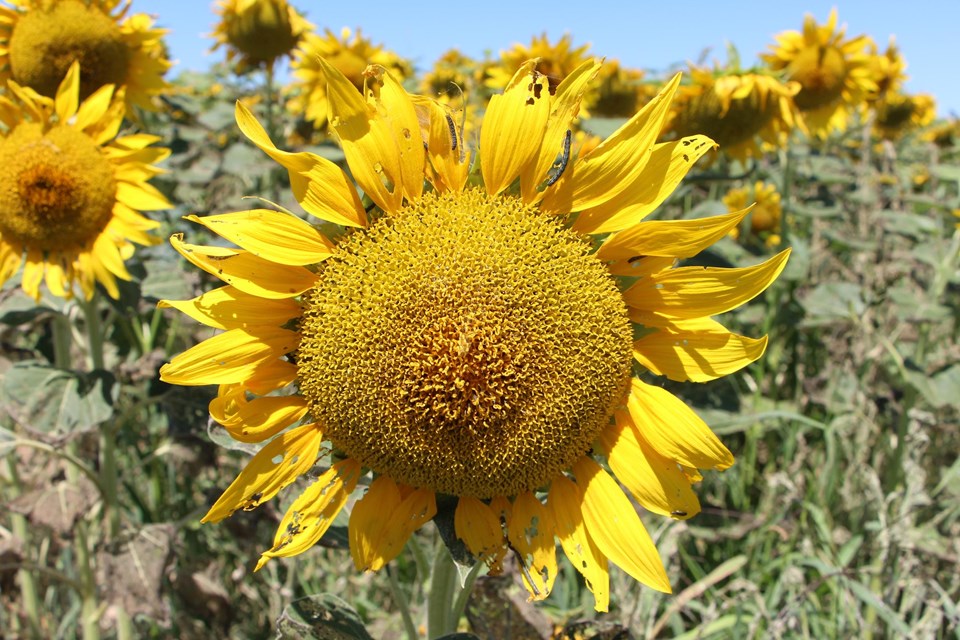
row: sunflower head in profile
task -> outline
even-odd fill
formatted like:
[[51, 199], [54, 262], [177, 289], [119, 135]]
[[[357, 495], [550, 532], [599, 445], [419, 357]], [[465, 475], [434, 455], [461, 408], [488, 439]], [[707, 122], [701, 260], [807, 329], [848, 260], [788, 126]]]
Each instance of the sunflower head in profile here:
[[278, 58], [291, 55], [303, 34], [313, 29], [313, 25], [306, 20], [285, 0], [219, 0], [215, 10], [220, 19], [211, 35], [216, 39], [213, 50], [225, 45], [227, 61], [234, 63], [239, 72], [260, 67], [272, 67]]
[[52, 99], [72, 62], [79, 61], [81, 72], [80, 100], [86, 99], [103, 85], [124, 86], [127, 115], [134, 115], [133, 107], [156, 110], [155, 97], [169, 90], [164, 75], [170, 66], [162, 38], [166, 30], [154, 28], [152, 19], [145, 14], [127, 15], [131, 4], [118, 0], [7, 0], [12, 7], [0, 6], [0, 85], [9, 79]]
[[368, 67], [363, 92], [331, 63], [321, 58], [332, 127], [339, 139], [353, 178], [321, 156], [280, 151], [248, 109], [237, 104], [238, 126], [253, 143], [288, 170], [294, 195], [309, 214], [348, 229], [335, 241], [292, 213], [263, 210], [190, 218], [238, 247], [189, 245], [177, 234], [170, 241], [189, 262], [223, 280], [226, 285], [186, 301], [161, 302], [223, 332], [176, 356], [160, 370], [164, 381], [184, 385], [220, 385], [210, 414], [238, 440], [265, 444], [205, 516], [204, 522], [218, 522], [239, 509], [254, 509], [319, 463], [322, 469], [291, 505], [259, 563], [304, 552], [320, 539], [358, 485], [367, 487], [349, 515], [350, 550], [358, 570], [378, 570], [398, 555], [411, 534], [443, 510], [452, 515], [456, 534], [472, 554], [498, 573], [506, 553], [515, 553], [531, 599], [544, 599], [558, 573], [555, 538], [585, 579], [601, 611], [609, 607], [609, 562], [660, 592], [671, 589], [657, 550], [627, 493], [654, 514], [686, 520], [701, 509], [692, 487], [702, 469], [725, 469], [734, 463], [731, 453], [685, 403], [667, 391], [634, 376], [634, 367], [675, 380], [706, 381], [734, 372], [762, 355], [767, 340], [734, 335], [710, 317], [731, 310], [763, 291], [784, 267], [786, 252], [754, 267], [731, 269], [675, 266], [721, 238], [742, 220], [746, 211], [700, 220], [641, 221], [667, 198], [694, 162], [714, 145], [705, 135], [655, 143], [680, 80], [677, 76], [648, 105], [589, 153], [571, 157], [571, 129], [586, 88], [596, 80], [601, 63], [587, 60], [554, 89], [528, 60], [489, 104], [479, 132], [479, 149], [468, 148], [447, 107], [428, 97], [410, 95], [384, 67]]
[[143, 245], [155, 244], [158, 240], [147, 232], [159, 225], [138, 212], [170, 208], [168, 201], [147, 181], [162, 171], [153, 165], [169, 156], [169, 150], [150, 146], [160, 138], [143, 133], [115, 138], [124, 116], [124, 96], [110, 84], [101, 88], [85, 101], [79, 102], [81, 78], [76, 62], [70, 67], [53, 100], [8, 80], [8, 95], [0, 96], [0, 121], [5, 125], [0, 142], [0, 276], [0, 285], [13, 276], [23, 264], [22, 289], [33, 298], [39, 299], [41, 282], [54, 296], [71, 297], [76, 284], [87, 299], [91, 298], [98, 281], [113, 298], [118, 298], [117, 280], [131, 279], [123, 262], [133, 254], [135, 243]]
[[597, 117], [631, 117], [657, 94], [658, 88], [653, 84], [644, 80], [644, 71], [622, 66], [617, 60], [611, 60], [603, 67], [596, 92], [591, 96], [590, 113]]
[[319, 59], [323, 58], [351, 81], [358, 92], [363, 90], [365, 79], [364, 72], [369, 64], [380, 65], [402, 80], [413, 75], [412, 65], [405, 59], [364, 37], [359, 29], [354, 32], [345, 27], [338, 36], [327, 28], [324, 35], [313, 33], [305, 34], [295, 52], [292, 65], [294, 80], [290, 87], [291, 94], [287, 102], [287, 108], [290, 113], [301, 115], [320, 131], [327, 127], [328, 108], [327, 83]]
[[761, 144], [778, 149], [785, 145], [790, 133], [801, 123], [793, 99], [801, 87], [795, 82], [785, 83], [764, 72], [697, 68], [691, 67], [691, 82], [680, 87], [667, 126], [674, 135], [682, 137], [701, 132], [715, 140], [724, 154], [743, 163], [748, 157], [760, 157], [762, 153]]
[[750, 204], [754, 203], [749, 220], [749, 234], [744, 234], [739, 227], [732, 230], [730, 235], [739, 240], [744, 241], [752, 237], [762, 240], [765, 245], [769, 247], [778, 245], [780, 241], [780, 231], [782, 212], [781, 195], [774, 184], [759, 180], [751, 187], [738, 187], [730, 189], [723, 198], [723, 202], [730, 212], [740, 211]]
[[936, 103], [934, 97], [928, 94], [922, 94], [910, 95], [898, 92], [887, 93], [884, 98], [875, 103], [876, 115], [873, 122], [876, 135], [882, 139], [891, 140], [898, 139], [908, 132], [930, 125], [934, 120], [936, 113]]
[[877, 91], [869, 51], [873, 42], [867, 35], [845, 38], [846, 27], [837, 28], [837, 10], [833, 9], [826, 24], [818, 25], [812, 15], [805, 16], [803, 31], [787, 31], [776, 36], [777, 43], [771, 46], [772, 51], [760, 56], [773, 71], [783, 71], [787, 80], [796, 81], [801, 87], [794, 100], [803, 115], [809, 131], [819, 137], [825, 137], [830, 131], [845, 131], [850, 116], [861, 109], [870, 93]]
[[877, 89], [868, 93], [868, 100], [873, 101], [880, 100], [888, 94], [900, 91], [903, 84], [908, 78], [905, 72], [907, 65], [893, 36], [891, 36], [886, 51], [881, 54], [873, 42], [870, 46], [870, 60], [872, 75]]

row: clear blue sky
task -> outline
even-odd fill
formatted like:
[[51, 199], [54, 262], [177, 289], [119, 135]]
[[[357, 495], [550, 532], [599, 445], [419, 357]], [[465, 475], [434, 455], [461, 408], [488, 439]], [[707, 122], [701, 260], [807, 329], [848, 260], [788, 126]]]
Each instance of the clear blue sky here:
[[[494, 53], [546, 31], [552, 41], [569, 32], [575, 45], [590, 43], [592, 54], [619, 59], [625, 66], [661, 70], [675, 63], [696, 60], [704, 49], [711, 48], [710, 59], [726, 60], [725, 46], [729, 41], [738, 47], [744, 65], [753, 64], [779, 31], [801, 28], [804, 14], [810, 11], [822, 24], [833, 6], [838, 7], [840, 24], [847, 23], [849, 35], [870, 34], [884, 50], [889, 36], [894, 34], [908, 63], [908, 92], [930, 92], [936, 97], [939, 115], [960, 114], [960, 3], [955, 0], [794, 1], [758, 0], [724, 2], [688, 0], [647, 1], [639, 0], [583, 0], [576, 2], [521, 0], [442, 1], [293, 0], [293, 4], [320, 28], [361, 27], [365, 35], [415, 62], [419, 70], [427, 67], [448, 48], [457, 47], [465, 54], [479, 58], [488, 50]], [[207, 36], [215, 22], [212, 0], [133, 0], [133, 11], [154, 14], [160, 25], [172, 30], [167, 40], [178, 69], [202, 70], [223, 54], [206, 54], [212, 42]]]

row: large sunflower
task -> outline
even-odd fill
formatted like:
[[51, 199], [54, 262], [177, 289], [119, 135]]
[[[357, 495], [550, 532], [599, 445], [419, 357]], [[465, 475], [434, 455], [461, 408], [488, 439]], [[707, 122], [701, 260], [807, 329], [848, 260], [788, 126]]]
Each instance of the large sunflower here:
[[239, 72], [262, 66], [271, 67], [278, 58], [292, 53], [304, 33], [311, 31], [314, 27], [284, 0], [219, 0], [216, 6], [216, 13], [220, 18], [211, 35], [217, 40], [211, 50], [225, 45], [227, 60], [235, 63]]
[[128, 15], [130, 3], [119, 0], [6, 0], [12, 7], [0, 6], [0, 84], [10, 79], [43, 95], [52, 98], [73, 61], [80, 62], [82, 81], [79, 97], [84, 100], [104, 85], [124, 86], [127, 113], [132, 115], [134, 106], [149, 110], [155, 110], [154, 97], [168, 90], [164, 75], [171, 65], [167, 58], [162, 38], [166, 30], [153, 28], [153, 20], [145, 14]]
[[795, 82], [784, 83], [769, 75], [747, 71], [717, 69], [713, 71], [703, 68], [691, 67], [691, 83], [680, 87], [667, 127], [679, 138], [701, 132], [715, 140], [726, 155], [742, 162], [749, 157], [762, 157], [761, 142], [772, 148], [780, 148], [785, 145], [790, 133], [798, 126], [799, 118], [793, 99], [801, 87]]
[[777, 45], [771, 45], [772, 51], [760, 57], [775, 71], [784, 71], [787, 79], [797, 81], [801, 87], [794, 99], [811, 133], [823, 138], [832, 130], [845, 131], [850, 115], [862, 108], [868, 95], [877, 91], [869, 50], [874, 44], [868, 36], [862, 35], [849, 39], [845, 38], [846, 27], [837, 28], [837, 11], [833, 8], [826, 25], [818, 25], [812, 15], [806, 15], [802, 32], [786, 31], [776, 36]]
[[327, 125], [328, 104], [327, 85], [319, 60], [324, 58], [350, 80], [357, 90], [362, 90], [365, 79], [363, 74], [368, 65], [374, 64], [382, 66], [402, 80], [412, 75], [413, 71], [410, 63], [392, 52], [364, 37], [359, 28], [355, 33], [345, 26], [339, 37], [328, 29], [321, 35], [314, 33], [305, 34], [295, 52], [292, 67], [295, 79], [291, 85], [292, 93], [287, 103], [288, 110], [292, 113], [301, 115], [318, 129], [324, 129]]
[[141, 133], [115, 139], [124, 115], [124, 93], [108, 84], [80, 103], [80, 67], [73, 63], [53, 100], [8, 80], [8, 96], [0, 96], [0, 120], [5, 128], [0, 139], [0, 262], [0, 285], [12, 277], [23, 263], [22, 290], [38, 300], [42, 281], [54, 296], [71, 297], [75, 282], [89, 300], [98, 281], [114, 299], [119, 296], [116, 279], [130, 280], [123, 262], [135, 251], [132, 243], [155, 244], [158, 240], [147, 232], [158, 224], [140, 215], [139, 211], [170, 208], [168, 201], [147, 181], [162, 171], [153, 165], [170, 155], [167, 149], [149, 147], [161, 138]]
[[734, 458], [696, 414], [675, 396], [632, 375], [633, 366], [677, 380], [707, 381], [737, 370], [761, 356], [767, 341], [732, 334], [709, 317], [730, 310], [765, 290], [785, 265], [786, 252], [752, 268], [674, 267], [728, 233], [747, 212], [695, 220], [640, 222], [670, 194], [693, 163], [714, 144], [703, 135], [655, 144], [680, 78], [589, 154], [567, 162], [571, 123], [601, 64], [591, 60], [572, 71], [553, 93], [529, 60], [490, 103], [479, 136], [479, 176], [468, 177], [471, 155], [445, 107], [430, 98], [409, 95], [384, 68], [369, 68], [365, 95], [327, 61], [321, 60], [334, 128], [356, 182], [371, 202], [367, 209], [345, 172], [317, 155], [279, 151], [245, 106], [237, 104], [237, 122], [247, 137], [289, 171], [294, 195], [310, 214], [350, 229], [336, 242], [289, 213], [264, 210], [191, 218], [240, 248], [189, 245], [177, 234], [170, 241], [186, 259], [228, 285], [187, 301], [162, 302], [224, 332], [173, 358], [160, 372], [173, 385], [221, 385], [210, 412], [238, 441], [267, 442], [204, 517], [210, 523], [267, 501], [333, 450], [332, 462], [290, 506], [258, 568], [272, 558], [299, 554], [317, 543], [366, 472], [374, 478], [349, 515], [350, 550], [358, 570], [377, 570], [399, 554], [409, 535], [452, 501], [456, 533], [470, 551], [497, 572], [507, 551], [515, 551], [532, 599], [546, 598], [557, 575], [555, 536], [594, 594], [598, 611], [608, 608], [608, 559], [654, 590], [671, 591], [655, 546], [618, 480], [648, 511], [681, 520], [701, 510], [691, 487], [702, 469], [726, 469]]

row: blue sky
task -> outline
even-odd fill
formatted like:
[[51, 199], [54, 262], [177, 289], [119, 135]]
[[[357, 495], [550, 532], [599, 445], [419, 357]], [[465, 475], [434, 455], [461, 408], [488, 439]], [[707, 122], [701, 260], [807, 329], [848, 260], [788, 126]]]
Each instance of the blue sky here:
[[[528, 42], [532, 36], [547, 33], [552, 42], [569, 32], [575, 45], [590, 43], [593, 55], [619, 59], [626, 66], [658, 70], [699, 58], [705, 49], [711, 49], [708, 59], [726, 60], [726, 43], [736, 44], [745, 65], [753, 64], [779, 31], [801, 28], [804, 14], [810, 12], [822, 24], [833, 6], [838, 7], [840, 24], [847, 23], [849, 35], [870, 34], [884, 50], [889, 37], [894, 34], [908, 63], [907, 91], [932, 93], [937, 100], [939, 115], [960, 114], [960, 72], [956, 71], [960, 54], [960, 3], [953, 0], [913, 0], [909, 2], [882, 0], [784, 2], [751, 0], [736, 2], [583, 0], [579, 2], [551, 2], [484, 0], [475, 3], [443, 1], [403, 2], [292, 0], [318, 28], [360, 27], [365, 35], [415, 62], [419, 69], [426, 68], [448, 48], [457, 47], [465, 54], [479, 58], [488, 50], [495, 54], [517, 42]], [[206, 36], [214, 25], [213, 2], [182, 0], [133, 0], [133, 11], [155, 14], [160, 25], [172, 30], [167, 40], [178, 69], [202, 70], [223, 54], [207, 54], [212, 41]]]

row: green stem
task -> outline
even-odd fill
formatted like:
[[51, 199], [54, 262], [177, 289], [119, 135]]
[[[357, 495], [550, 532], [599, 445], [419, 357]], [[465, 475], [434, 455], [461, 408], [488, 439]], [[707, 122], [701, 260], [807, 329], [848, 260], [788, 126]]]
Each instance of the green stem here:
[[82, 519], [77, 523], [76, 532], [76, 541], [77, 563], [80, 573], [81, 599], [82, 597], [81, 623], [83, 640], [99, 640], [99, 609], [96, 596], [96, 586], [93, 559], [88, 538], [88, 523]]
[[91, 370], [97, 370], [104, 369], [103, 330], [99, 310], [98, 297], [96, 293], [90, 300], [81, 300], [80, 305], [83, 311], [86, 327], [88, 343], [88, 357]]
[[477, 561], [468, 573], [464, 581], [463, 587], [458, 594], [454, 601], [452, 608], [452, 617], [456, 624], [464, 614], [468, 600], [475, 582], [479, 575], [481, 568], [484, 566], [482, 562]]
[[54, 365], [58, 368], [68, 370], [72, 369], [72, 359], [71, 355], [72, 339], [72, 329], [68, 317], [62, 314], [58, 313], [53, 315], [52, 325], [53, 339]]
[[[30, 569], [23, 567], [18, 570], [18, 578], [20, 586], [21, 597], [31, 637], [40, 638], [40, 601], [38, 596], [37, 581], [36, 577]], [[29, 532], [26, 517], [21, 514], [11, 512], [11, 526], [14, 537], [22, 541], [27, 549]], [[16, 465], [12, 456], [8, 456], [7, 460], [11, 482], [14, 488], [14, 497], [23, 493]]]
[[403, 592], [395, 573], [389, 564], [385, 568], [388, 577], [391, 593], [400, 611], [404, 626], [406, 632], [409, 640], [417, 640], [419, 636], [410, 611], [409, 601]]
[[428, 638], [435, 638], [455, 631], [460, 618], [454, 617], [453, 602], [453, 596], [457, 588], [457, 572], [455, 564], [449, 552], [441, 541], [437, 546], [437, 553], [435, 554], [427, 604], [427, 632]]

